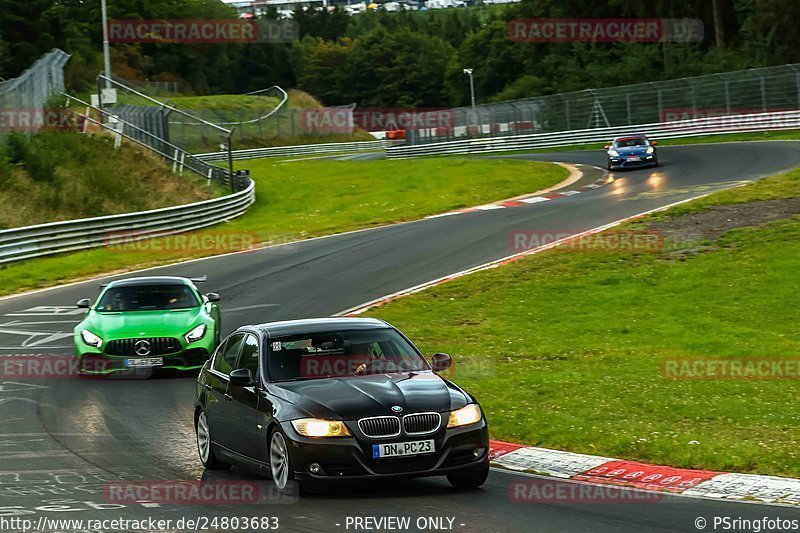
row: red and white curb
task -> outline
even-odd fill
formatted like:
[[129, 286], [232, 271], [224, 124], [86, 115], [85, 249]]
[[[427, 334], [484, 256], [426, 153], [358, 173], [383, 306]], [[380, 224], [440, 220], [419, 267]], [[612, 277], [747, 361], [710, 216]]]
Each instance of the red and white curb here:
[[[501, 209], [545, 202], [559, 198], [575, 195], [586, 191], [595, 189], [612, 182], [614, 179], [606, 176], [598, 180], [585, 186], [573, 190], [569, 190], [558, 192], [548, 192], [561, 186], [560, 184], [550, 189], [532, 195], [517, 197], [489, 204], [461, 209], [443, 213], [427, 216], [426, 219], [438, 218], [471, 212]], [[564, 181], [570, 183], [578, 180], [582, 173], [573, 165], [569, 165], [564, 163], [556, 162], [554, 163], [566, 167], [570, 172], [570, 178]]]
[[800, 505], [800, 479], [677, 468], [534, 447], [527, 447], [511, 443], [492, 440], [490, 444], [490, 457], [492, 466], [505, 469], [597, 484], [610, 485], [708, 498], [751, 501], [777, 504]]

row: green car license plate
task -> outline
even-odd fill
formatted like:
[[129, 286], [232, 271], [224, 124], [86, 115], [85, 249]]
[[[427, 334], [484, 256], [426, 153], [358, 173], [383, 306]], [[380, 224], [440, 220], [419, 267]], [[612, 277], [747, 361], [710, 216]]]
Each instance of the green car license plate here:
[[163, 366], [163, 357], [148, 357], [150, 358], [145, 358], [125, 359], [125, 366], [131, 368], [146, 368], [159, 366]]

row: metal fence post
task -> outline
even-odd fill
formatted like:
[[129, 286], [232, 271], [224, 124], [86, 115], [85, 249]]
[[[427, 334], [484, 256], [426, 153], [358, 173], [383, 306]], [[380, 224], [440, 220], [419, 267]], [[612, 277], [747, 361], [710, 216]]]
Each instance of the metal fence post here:
[[[798, 109], [800, 109], [800, 72], [796, 72], [795, 75], [796, 94], [797, 96]], [[792, 70], [794, 70], [794, 65], [792, 65]]]
[[631, 94], [626, 91], [626, 101], [627, 121], [627, 125], [629, 125], [633, 124], [631, 112], [630, 95]]
[[724, 81], [724, 91], [726, 107], [726, 115], [730, 115], [731, 111], [730, 99], [729, 88], [729, 83], [726, 79], [726, 81]]
[[759, 79], [760, 90], [761, 94], [762, 107], [762, 111], [766, 112], [767, 110], [765, 82], [763, 77], [758, 70], [754, 69], [753, 71]]

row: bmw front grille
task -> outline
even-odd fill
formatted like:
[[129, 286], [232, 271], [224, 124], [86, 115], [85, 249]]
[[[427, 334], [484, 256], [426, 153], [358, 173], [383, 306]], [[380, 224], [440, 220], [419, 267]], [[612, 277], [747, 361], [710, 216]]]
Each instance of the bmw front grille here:
[[408, 435], [422, 435], [432, 433], [437, 431], [441, 424], [441, 415], [436, 412], [430, 412], [428, 413], [421, 413], [409, 414], [403, 417], [403, 426], [404, 432]]
[[400, 421], [398, 417], [394, 416], [378, 416], [380, 417], [363, 418], [358, 421], [359, 428], [365, 436], [373, 438], [384, 437], [391, 437], [400, 435]]
[[401, 434], [401, 424], [404, 433], [410, 436], [423, 435], [436, 432], [441, 426], [441, 415], [436, 412], [427, 412], [423, 413], [414, 413], [403, 416], [402, 419], [396, 416], [382, 416], [359, 419], [358, 424], [359, 428], [365, 436], [373, 438], [393, 437]]

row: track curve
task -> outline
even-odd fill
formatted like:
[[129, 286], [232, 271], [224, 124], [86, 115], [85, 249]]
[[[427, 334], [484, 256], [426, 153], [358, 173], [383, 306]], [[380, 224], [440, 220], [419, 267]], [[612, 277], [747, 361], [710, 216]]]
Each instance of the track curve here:
[[[128, 381], [53, 380], [42, 382], [3, 381], [0, 390], [0, 500], [21, 515], [78, 518], [280, 515], [281, 529], [302, 531], [345, 530], [346, 516], [444, 516], [454, 518], [453, 529], [461, 531], [652, 531], [693, 531], [695, 517], [729, 516], [759, 518], [766, 515], [800, 519], [800, 510], [669, 496], [656, 504], [523, 504], [511, 501], [508, 484], [525, 476], [494, 470], [482, 491], [453, 491], [443, 479], [405, 481], [394, 486], [367, 484], [305, 498], [291, 505], [255, 506], [148, 506], [147, 502], [103, 510], [105, 482], [121, 479], [252, 479], [251, 475], [238, 471], [212, 475], [203, 471], [196, 455], [192, 425], [193, 377]], [[539, 204], [411, 222], [256, 251], [152, 269], [149, 274], [209, 275], [208, 290], [222, 293], [226, 333], [239, 325], [278, 319], [328, 315], [399, 290], [515, 253], [508, 240], [512, 231], [531, 230], [576, 233], [672, 203], [733, 186], [800, 164], [800, 142], [757, 142], [660, 148], [661, 167], [614, 174], [616, 181], [601, 188]], [[0, 300], [0, 357], [26, 353], [71, 353], [71, 330], [80, 315], [74, 313], [74, 301], [96, 295], [98, 281], [91, 281]], [[603, 154], [595, 151], [502, 156], [602, 166]], [[53, 500], [69, 500], [76, 511], [60, 512], [46, 506]]]

